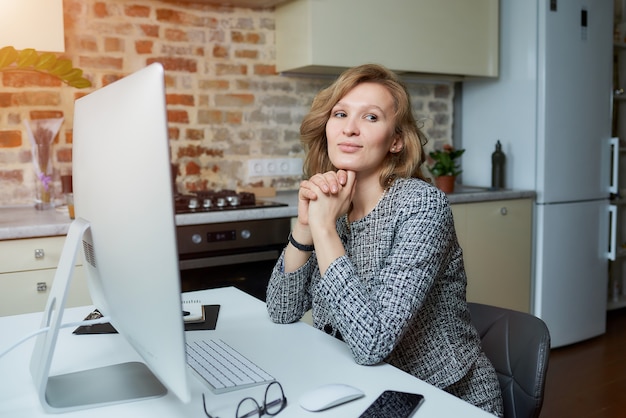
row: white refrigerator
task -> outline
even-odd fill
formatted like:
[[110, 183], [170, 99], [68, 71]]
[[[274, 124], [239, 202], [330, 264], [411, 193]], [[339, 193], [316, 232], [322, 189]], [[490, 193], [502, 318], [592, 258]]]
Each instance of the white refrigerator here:
[[500, 4], [500, 75], [497, 80], [465, 81], [460, 92], [459, 141], [466, 150], [462, 160], [462, 180], [465, 185], [491, 186], [491, 155], [499, 139], [506, 155], [505, 188], [537, 191], [533, 215], [533, 243], [532, 312], [545, 321], [550, 331], [553, 347], [563, 346], [605, 333], [606, 319], [610, 216], [612, 77], [613, 27], [613, 0], [502, 0]]

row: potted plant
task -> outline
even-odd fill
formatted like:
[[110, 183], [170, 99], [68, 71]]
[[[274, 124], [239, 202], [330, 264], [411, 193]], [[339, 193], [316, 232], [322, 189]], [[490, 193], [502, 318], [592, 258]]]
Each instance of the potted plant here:
[[446, 193], [453, 193], [456, 176], [462, 172], [458, 164], [457, 159], [464, 153], [464, 149], [455, 150], [452, 145], [446, 144], [439, 150], [432, 151], [429, 153], [428, 164], [429, 162], [428, 168], [434, 177], [436, 186]]

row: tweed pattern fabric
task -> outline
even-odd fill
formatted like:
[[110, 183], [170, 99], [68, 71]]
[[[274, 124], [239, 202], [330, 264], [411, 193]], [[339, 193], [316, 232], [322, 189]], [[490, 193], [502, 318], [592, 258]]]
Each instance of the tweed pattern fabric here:
[[[290, 323], [298, 320], [311, 308], [314, 326], [342, 338], [349, 347], [356, 362], [365, 366], [385, 361], [429, 383], [452, 392], [457, 388], [456, 395], [497, 415], [501, 414], [501, 400], [497, 377], [493, 368], [481, 351], [479, 335], [471, 323], [465, 295], [467, 281], [463, 263], [462, 252], [457, 240], [451, 210], [446, 196], [433, 186], [419, 179], [397, 179], [370, 213], [360, 220], [349, 223], [346, 215], [337, 220], [337, 230], [347, 254], [332, 262], [324, 276], [320, 275], [314, 252], [305, 265], [296, 271], [286, 274], [283, 268], [284, 251], [273, 270], [267, 293], [267, 307], [271, 319], [278, 323]], [[472, 380], [465, 378], [480, 365], [481, 373], [489, 378]], [[463, 386], [464, 381], [479, 385], [470, 389]]]

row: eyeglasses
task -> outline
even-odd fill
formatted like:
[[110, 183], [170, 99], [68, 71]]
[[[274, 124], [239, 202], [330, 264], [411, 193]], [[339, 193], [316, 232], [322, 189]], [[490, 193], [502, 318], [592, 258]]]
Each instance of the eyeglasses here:
[[[274, 416], [281, 412], [287, 405], [287, 401], [281, 384], [277, 381], [272, 381], [266, 388], [262, 407], [260, 406], [256, 400], [251, 397], [246, 397], [239, 402], [236, 412], [236, 418], [243, 418], [260, 417], [264, 415]], [[208, 418], [220, 418], [211, 416], [207, 410], [205, 395], [203, 394], [202, 395], [204, 411]]]

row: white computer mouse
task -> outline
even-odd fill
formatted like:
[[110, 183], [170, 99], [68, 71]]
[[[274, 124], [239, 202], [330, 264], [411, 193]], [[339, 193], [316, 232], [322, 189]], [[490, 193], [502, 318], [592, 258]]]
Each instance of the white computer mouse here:
[[314, 412], [323, 410], [354, 400], [363, 397], [364, 393], [360, 390], [350, 385], [334, 383], [320, 386], [309, 391], [302, 395], [299, 400], [299, 404], [303, 409]]

